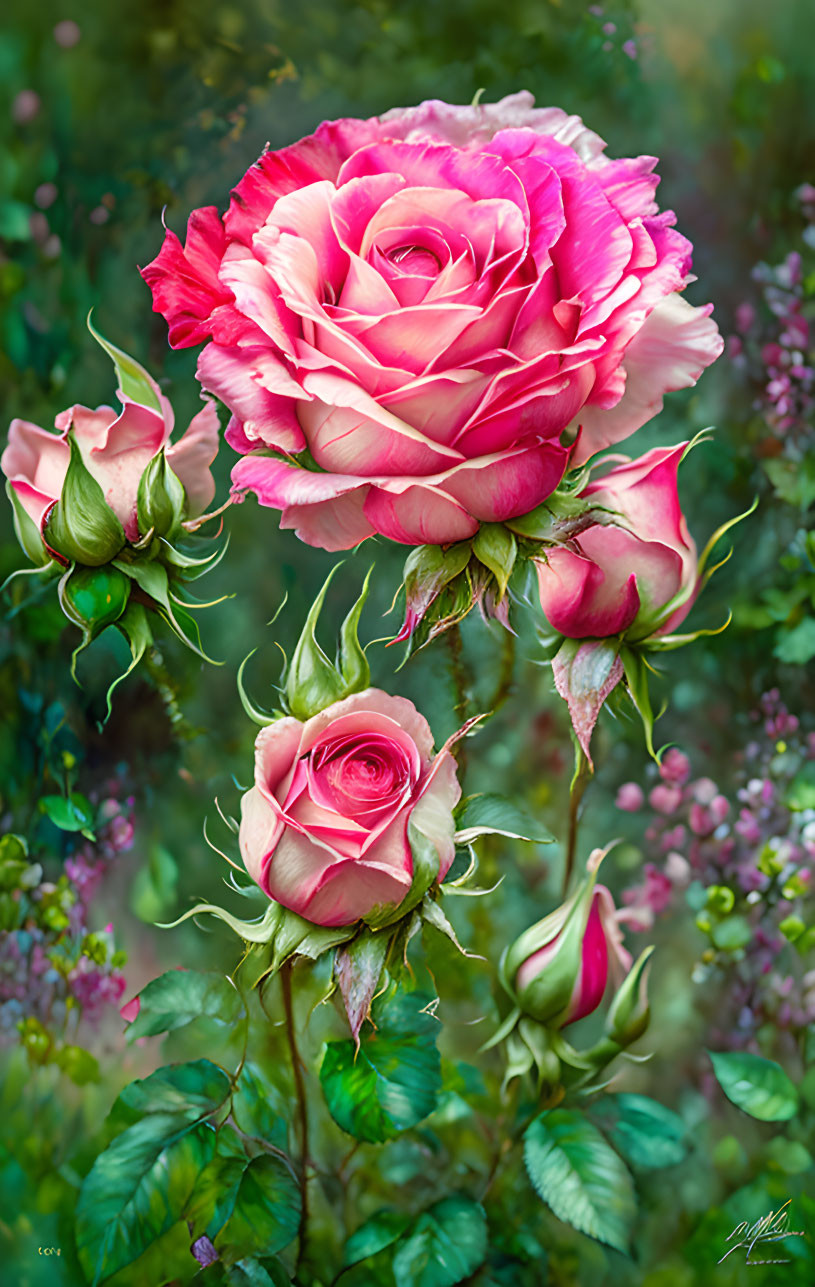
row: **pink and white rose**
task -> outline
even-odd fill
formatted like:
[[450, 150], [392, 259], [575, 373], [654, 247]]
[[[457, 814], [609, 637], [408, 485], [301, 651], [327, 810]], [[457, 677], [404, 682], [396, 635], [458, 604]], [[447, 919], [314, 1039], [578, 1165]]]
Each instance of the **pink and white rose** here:
[[85, 466], [101, 487], [108, 506], [118, 518], [130, 543], [138, 541], [140, 534], [137, 519], [137, 497], [140, 477], [153, 458], [164, 448], [167, 462], [186, 490], [186, 517], [199, 516], [214, 498], [215, 486], [210, 469], [219, 447], [219, 425], [216, 405], [209, 399], [176, 443], [169, 442], [175, 421], [169, 401], [155, 389], [162, 410], [142, 405], [120, 393], [121, 412], [105, 405], [93, 409], [77, 404], [61, 412], [55, 419], [57, 434], [21, 419], [11, 421], [7, 445], [0, 458], [0, 469], [8, 480], [25, 512], [41, 534], [52, 508], [61, 495], [70, 460], [70, 437], [77, 443]]
[[407, 544], [444, 544], [472, 537], [481, 522], [501, 521], [529, 512], [554, 490], [567, 467], [628, 436], [660, 409], [664, 392], [692, 384], [723, 347], [708, 306], [694, 309], [679, 294], [690, 278], [691, 246], [655, 202], [655, 158], [608, 159], [601, 138], [558, 108], [537, 109], [526, 91], [492, 105], [452, 106], [435, 100], [367, 120], [325, 122], [314, 134], [283, 150], [266, 152], [240, 181], [223, 218], [213, 206], [192, 212], [184, 245], [169, 231], [158, 257], [142, 271], [176, 348], [207, 342], [198, 362], [198, 379], [233, 411], [226, 439], [244, 456], [232, 473], [236, 492], [252, 491], [307, 542], [331, 550], [348, 548], [376, 532]]
[[255, 742], [255, 784], [243, 797], [239, 839], [242, 858], [250, 875], [268, 896], [313, 923], [324, 926], [345, 926], [384, 908], [399, 906], [410, 890], [415, 870], [408, 835], [409, 818], [438, 851], [438, 880], [445, 877], [455, 856], [453, 810], [461, 795], [454, 758], [446, 748], [434, 756], [430, 726], [410, 701], [370, 688], [331, 705], [305, 722], [287, 716], [262, 729]]
[[[654, 449], [635, 461], [618, 465], [594, 480], [580, 494], [593, 504], [617, 512], [619, 525], [592, 525], [571, 543], [548, 551], [545, 559], [535, 559], [542, 608], [551, 627], [570, 639], [601, 638], [622, 634], [633, 640], [669, 633], [682, 622], [690, 610], [698, 588], [697, 553], [680, 506], [676, 472], [687, 446], [686, 442], [673, 447]], [[678, 606], [668, 610], [675, 599]]]

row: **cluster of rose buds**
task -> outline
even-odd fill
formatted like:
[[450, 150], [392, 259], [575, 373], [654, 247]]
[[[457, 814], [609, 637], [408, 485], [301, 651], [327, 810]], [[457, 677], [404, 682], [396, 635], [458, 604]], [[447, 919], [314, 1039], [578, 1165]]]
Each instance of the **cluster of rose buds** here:
[[[770, 1016], [778, 1028], [799, 1031], [815, 1019], [815, 994], [803, 971], [803, 958], [815, 942], [815, 733], [804, 733], [799, 719], [782, 703], [777, 689], [764, 694], [752, 718], [757, 731], [738, 754], [731, 781], [724, 790], [708, 777], [693, 778], [689, 758], [674, 747], [662, 757], [658, 781], [646, 794], [652, 814], [645, 835], [652, 860], [644, 866], [643, 881], [623, 892], [621, 916], [633, 931], [649, 931], [656, 918], [687, 903], [696, 912], [696, 924], [707, 940], [694, 974], [698, 983], [721, 977], [727, 978], [726, 1011], [717, 1016], [717, 1037], [725, 1044], [747, 1045]], [[617, 791], [619, 809], [638, 814], [646, 807], [646, 795], [639, 783], [627, 782]]]

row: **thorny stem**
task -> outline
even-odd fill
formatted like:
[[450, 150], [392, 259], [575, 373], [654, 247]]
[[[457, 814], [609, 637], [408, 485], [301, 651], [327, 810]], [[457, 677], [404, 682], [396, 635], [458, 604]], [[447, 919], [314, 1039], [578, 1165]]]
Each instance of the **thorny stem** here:
[[[445, 635], [449, 651], [451, 675], [455, 693], [455, 702], [454, 709], [457, 717], [463, 724], [466, 720], [469, 702], [466, 669], [464, 663], [460, 625], [456, 623], [448, 628]], [[454, 751], [458, 764], [461, 778], [465, 777], [467, 761], [466, 738], [458, 741]]]
[[296, 1097], [301, 1149], [300, 1190], [301, 1203], [299, 1227], [299, 1241], [295, 1275], [304, 1257], [306, 1242], [308, 1214], [308, 1113], [306, 1091], [303, 1075], [303, 1066], [297, 1043], [292, 1000], [292, 964], [290, 959], [282, 965], [279, 971], [287, 1037], [291, 1057]]
[[565, 897], [568, 891], [574, 867], [577, 844], [580, 807], [584, 793], [590, 777], [590, 770], [588, 760], [582, 748], [577, 744], [576, 751], [575, 771], [570, 787], [568, 836], [563, 884], [563, 896]]
[[489, 706], [490, 713], [494, 715], [504, 704], [510, 695], [514, 673], [515, 657], [515, 636], [509, 629], [503, 632], [501, 663], [497, 685]]
[[144, 665], [161, 698], [174, 735], [180, 740], [185, 740], [195, 736], [195, 731], [182, 711], [178, 701], [178, 690], [177, 685], [167, 669], [162, 655], [156, 647], [150, 647], [144, 657]]

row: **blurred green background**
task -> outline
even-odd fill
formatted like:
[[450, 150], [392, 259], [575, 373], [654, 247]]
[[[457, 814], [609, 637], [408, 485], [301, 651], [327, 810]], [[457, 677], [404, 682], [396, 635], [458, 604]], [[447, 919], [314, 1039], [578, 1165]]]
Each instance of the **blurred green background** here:
[[[804, 225], [796, 189], [815, 178], [815, 5], [804, 0], [643, 0], [593, 7], [564, 0], [448, 0], [444, 3], [250, 0], [202, 5], [189, 0], [53, 3], [10, 0], [0, 33], [0, 376], [3, 415], [50, 425], [62, 407], [113, 401], [112, 369], [84, 327], [89, 309], [102, 333], [141, 360], [162, 382], [182, 427], [198, 407], [194, 351], [172, 352], [138, 271], [160, 249], [163, 220], [181, 235], [192, 207], [227, 203], [228, 192], [266, 144], [283, 147], [331, 116], [365, 116], [433, 97], [468, 103], [479, 89], [487, 101], [522, 88], [579, 116], [608, 141], [610, 155], [657, 154], [662, 182], [657, 196], [695, 246], [691, 303], [713, 302], [722, 333], [733, 334], [739, 303], [760, 298], [751, 270], [761, 259], [774, 264], [799, 245]], [[204, 845], [201, 828], [217, 796], [231, 813], [250, 774], [253, 733], [235, 696], [235, 671], [254, 647], [246, 682], [256, 700], [272, 705], [282, 648], [289, 650], [333, 557], [301, 545], [251, 500], [227, 514], [231, 550], [205, 590], [235, 596], [202, 617], [205, 646], [224, 665], [204, 668], [169, 640], [162, 652], [171, 681], [163, 693], [139, 676], [122, 686], [104, 734], [97, 729], [105, 687], [120, 660], [103, 641], [80, 661], [81, 691], [71, 681], [66, 665], [74, 641], [49, 597], [24, 603], [16, 591], [0, 639], [2, 810], [11, 827], [30, 801], [43, 710], [62, 708], [82, 749], [84, 791], [122, 763], [136, 801], [136, 842], [100, 897], [130, 958], [127, 994], [175, 963], [231, 969], [235, 945], [225, 932], [159, 931], [146, 922], [179, 914], [193, 897], [221, 895], [222, 862]], [[796, 554], [815, 499], [815, 429], [791, 455], [786, 483], [764, 467], [775, 456], [748, 374], [724, 356], [694, 390], [670, 396], [664, 414], [635, 437], [632, 452], [715, 426], [716, 436], [683, 466], [681, 498], [698, 541], [759, 494], [761, 508], [734, 533], [735, 553], [697, 608], [693, 624], [715, 626], [733, 609], [729, 631], [669, 657], [662, 692], [672, 696], [658, 740], [679, 743], [693, 758], [695, 773], [726, 776], [747, 736], [747, 715], [762, 691], [777, 685], [798, 715], [813, 708], [813, 618], [811, 565]], [[765, 1134], [751, 1127], [742, 1153], [713, 1148], [742, 1129], [734, 1109], [706, 1117], [698, 1088], [705, 1011], [689, 975], [703, 943], [672, 926], [655, 972], [654, 1062], [638, 1081], [673, 1107], [684, 1101], [699, 1146], [678, 1180], [654, 1186], [636, 1268], [568, 1236], [539, 1281], [689, 1286], [712, 1279], [722, 1239], [737, 1220], [723, 1202], [746, 1183], [807, 1186], [807, 1178], [766, 1170]], [[529, 612], [516, 611], [521, 627], [512, 700], [470, 747], [467, 789], [500, 789], [543, 813], [562, 835], [571, 756], [563, 709], [552, 694]], [[45, 1276], [26, 1250], [65, 1217], [64, 1192], [45, 1180], [67, 1164], [64, 1120], [90, 1132], [123, 1082], [159, 1059], [157, 1051], [124, 1052], [116, 1023], [103, 1038], [105, 1082], [76, 1094], [63, 1086], [55, 1102], [62, 1126], [38, 1120], [19, 1158], [31, 1186], [22, 1204], [14, 1171], [2, 1218], [20, 1258], [15, 1283], [73, 1281], [51, 1260]], [[519, 849], [487, 849], [486, 876], [508, 871], [500, 925], [481, 904], [462, 917], [461, 935], [489, 957], [530, 918], [530, 896], [542, 914], [552, 904], [559, 853]], [[597, 736], [598, 782], [591, 787], [583, 847], [610, 840], [623, 827], [611, 801], [619, 782], [648, 774], [639, 729], [631, 720], [603, 718]], [[395, 679], [392, 651], [371, 649], [374, 681], [415, 699], [441, 742], [456, 726], [448, 661], [443, 643], [412, 660]], [[377, 568], [362, 637], [392, 634], [396, 615], [384, 620], [406, 552], [370, 541], [347, 559], [326, 604], [326, 643], [372, 560]], [[502, 644], [473, 614], [463, 633], [473, 712], [489, 705]], [[810, 1269], [738, 1269], [715, 1278], [723, 1283], [811, 1283]], [[134, 895], [134, 882], [160, 844], [171, 857], [170, 875], [155, 874], [152, 903]], [[0, 514], [0, 577], [22, 564], [6, 508]], [[633, 823], [612, 884], [631, 880], [642, 860]], [[220, 496], [226, 497], [231, 452], [225, 447], [217, 466]], [[451, 956], [444, 966], [463, 995], [462, 966]], [[272, 630], [265, 626], [287, 593], [289, 602]]]

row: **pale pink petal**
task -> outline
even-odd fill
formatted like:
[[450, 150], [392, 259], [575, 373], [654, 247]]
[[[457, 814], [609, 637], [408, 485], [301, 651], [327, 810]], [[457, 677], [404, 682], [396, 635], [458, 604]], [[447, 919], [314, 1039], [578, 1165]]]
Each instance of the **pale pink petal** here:
[[63, 438], [21, 419], [11, 421], [8, 436], [8, 443], [0, 457], [0, 469], [13, 486], [25, 511], [36, 525], [40, 529], [44, 515], [61, 493], [70, 458], [70, 448]]
[[260, 730], [255, 741], [255, 762], [254, 777], [255, 785], [267, 798], [273, 806], [280, 797], [281, 785], [298, 757], [304, 724], [292, 717], [284, 717], [273, 722]]
[[411, 877], [389, 865], [374, 866], [370, 861], [346, 860], [327, 869], [319, 886], [310, 898], [306, 908], [301, 914], [314, 923], [326, 926], [338, 926], [350, 924], [378, 909], [397, 906], [402, 902], [410, 889]]
[[[538, 576], [540, 599], [544, 614], [552, 628], [568, 638], [597, 638], [615, 635], [627, 629], [636, 617], [640, 604], [636, 578], [623, 564], [615, 569], [616, 575], [609, 576], [606, 571], [589, 558], [564, 548], [555, 548], [548, 553], [546, 560], [535, 560]], [[597, 529], [604, 534], [611, 529]]]
[[510, 453], [489, 464], [477, 459], [452, 471], [442, 485], [444, 491], [460, 502], [471, 515], [484, 522], [498, 522], [527, 513], [548, 497], [562, 479], [568, 459], [568, 450], [555, 441]]
[[413, 809], [411, 819], [418, 828], [434, 845], [439, 855], [439, 865], [438, 880], [442, 881], [451, 867], [455, 854], [453, 810], [461, 797], [461, 788], [457, 775], [456, 761], [449, 752], [442, 752], [434, 766], [433, 776], [427, 789]]
[[364, 514], [378, 532], [392, 540], [406, 544], [446, 544], [470, 538], [478, 530], [478, 523], [464, 508], [438, 488], [416, 484], [408, 486], [398, 494], [385, 490], [380, 486], [372, 486], [364, 502]]
[[375, 529], [364, 515], [364, 505], [368, 487], [360, 487], [343, 495], [317, 503], [288, 505], [281, 514], [280, 529], [294, 530], [299, 539], [309, 545], [329, 551], [339, 551], [351, 549], [375, 533]]
[[587, 407], [575, 418], [575, 426], [580, 425], [583, 431], [573, 463], [577, 467], [601, 449], [623, 440], [662, 409], [664, 393], [693, 385], [703, 370], [719, 356], [723, 348], [723, 340], [710, 316], [711, 306], [694, 308], [680, 295], [674, 294], [655, 308], [626, 350], [623, 363], [627, 373], [625, 392], [618, 404], [607, 411]]
[[255, 882], [268, 894], [269, 890], [267, 878], [270, 860], [284, 829], [284, 824], [279, 814], [257, 787], [253, 787], [241, 798], [241, 820], [239, 832], [239, 848], [246, 870]]
[[220, 438], [220, 428], [217, 410], [214, 402], [208, 399], [204, 407], [193, 418], [183, 436], [166, 451], [166, 460], [184, 487], [187, 499], [187, 516], [196, 516], [204, 512], [215, 496], [215, 482], [209, 469], [217, 455]]
[[[203, 387], [224, 402], [234, 414], [247, 444], [245, 450], [261, 445], [267, 445], [292, 454], [302, 450], [306, 444], [297, 416], [295, 398], [305, 398], [305, 394], [287, 372], [287, 368], [266, 350], [255, 348], [226, 348], [210, 343], [199, 356], [196, 374]], [[241, 448], [233, 433], [227, 432], [227, 439], [236, 449]]]

